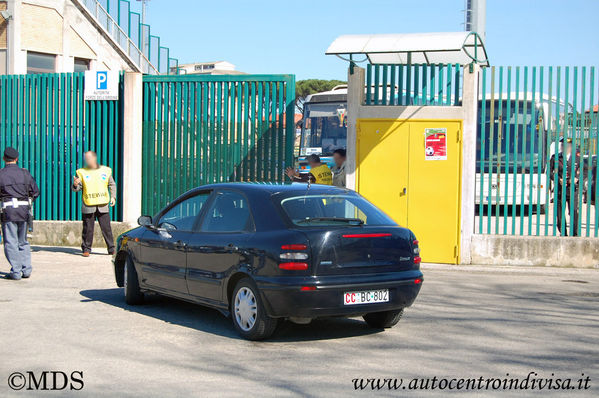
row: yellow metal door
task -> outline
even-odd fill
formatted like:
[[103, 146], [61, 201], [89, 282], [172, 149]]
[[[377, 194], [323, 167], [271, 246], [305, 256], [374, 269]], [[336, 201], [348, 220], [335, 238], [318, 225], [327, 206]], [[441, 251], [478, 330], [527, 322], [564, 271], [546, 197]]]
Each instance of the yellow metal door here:
[[403, 192], [408, 190], [408, 161], [409, 127], [406, 123], [384, 120], [370, 119], [368, 120], [359, 120], [357, 126], [357, 163], [358, 167], [357, 184], [358, 192], [382, 210], [402, 226], [407, 226], [408, 208], [407, 195]]
[[[390, 216], [400, 225], [411, 229], [419, 239], [423, 262], [459, 263], [460, 206], [461, 144], [459, 137], [461, 129], [461, 121], [365, 119], [360, 119], [357, 124], [357, 157], [356, 161], [357, 181], [357, 191]], [[446, 157], [429, 156], [425, 143], [425, 129], [446, 129]]]
[[[423, 262], [449, 263], [459, 263], [460, 206], [461, 144], [459, 137], [461, 129], [461, 121], [419, 121], [409, 121], [410, 130], [408, 201], [408, 221], [407, 225], [419, 239]], [[446, 158], [433, 156], [426, 152], [425, 137], [428, 128], [429, 135], [432, 131], [446, 131]]]

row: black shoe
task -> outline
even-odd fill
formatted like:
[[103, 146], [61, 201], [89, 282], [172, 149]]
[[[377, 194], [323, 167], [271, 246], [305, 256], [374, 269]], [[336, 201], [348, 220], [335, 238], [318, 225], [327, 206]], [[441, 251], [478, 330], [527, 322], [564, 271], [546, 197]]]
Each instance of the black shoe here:
[[18, 280], [22, 279], [20, 277], [18, 278], [14, 277], [11, 273], [5, 275], [5, 279], [12, 280]]

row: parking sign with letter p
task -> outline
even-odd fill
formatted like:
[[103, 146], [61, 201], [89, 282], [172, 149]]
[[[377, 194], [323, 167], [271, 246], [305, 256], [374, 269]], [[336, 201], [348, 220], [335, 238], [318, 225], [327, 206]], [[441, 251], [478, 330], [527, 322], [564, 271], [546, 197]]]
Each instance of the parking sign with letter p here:
[[105, 71], [90, 70], [85, 71], [84, 90], [84, 100], [118, 100], [119, 94], [119, 71]]
[[99, 90], [107, 90], [108, 88], [108, 75], [107, 71], [97, 71], [96, 74], [96, 89]]

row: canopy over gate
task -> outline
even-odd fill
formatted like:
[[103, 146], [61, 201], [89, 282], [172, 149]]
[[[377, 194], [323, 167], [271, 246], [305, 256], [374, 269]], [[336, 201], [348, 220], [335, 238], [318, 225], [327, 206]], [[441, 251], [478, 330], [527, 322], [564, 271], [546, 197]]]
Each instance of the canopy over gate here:
[[474, 62], [484, 66], [490, 66], [483, 42], [479, 35], [474, 32], [448, 32], [446, 33], [379, 34], [353, 35], [343, 35], [334, 40], [327, 50], [325, 54], [338, 56], [364, 54], [371, 64], [457, 64], [466, 65]]

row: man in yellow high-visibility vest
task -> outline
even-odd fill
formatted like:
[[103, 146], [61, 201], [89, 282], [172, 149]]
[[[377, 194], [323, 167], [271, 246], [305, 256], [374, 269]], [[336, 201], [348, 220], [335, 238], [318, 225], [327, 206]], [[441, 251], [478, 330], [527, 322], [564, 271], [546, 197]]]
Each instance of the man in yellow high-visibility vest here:
[[306, 174], [302, 174], [290, 167], [285, 171], [287, 175], [293, 182], [309, 182], [318, 184], [329, 185], [333, 185], [333, 175], [327, 164], [321, 163], [320, 156], [313, 154], [306, 157], [311, 170]]
[[77, 170], [76, 174], [73, 178], [72, 190], [76, 192], [81, 190], [83, 191], [82, 218], [83, 222], [82, 241], [82, 249], [84, 257], [89, 257], [93, 241], [94, 223], [97, 218], [110, 255], [114, 254], [115, 250], [114, 238], [111, 230], [109, 208], [115, 205], [116, 201], [116, 184], [112, 176], [112, 171], [109, 167], [98, 164], [97, 155], [94, 151], [89, 151], [84, 154], [85, 162], [85, 166]]

